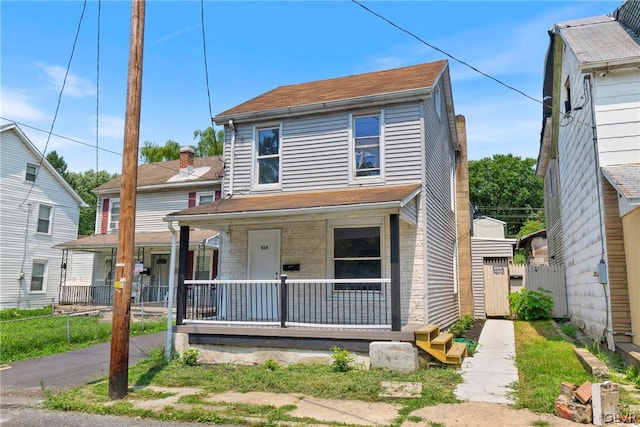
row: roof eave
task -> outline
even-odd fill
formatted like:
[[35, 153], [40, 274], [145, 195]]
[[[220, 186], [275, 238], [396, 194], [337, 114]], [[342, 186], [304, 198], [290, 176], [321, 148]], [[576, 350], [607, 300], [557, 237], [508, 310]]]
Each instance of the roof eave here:
[[607, 70], [607, 71], [619, 69], [634, 68], [640, 67], [640, 57], [636, 56], [630, 57], [617, 59], [597, 61], [581, 63], [580, 66], [580, 70], [584, 73], [586, 73]]
[[257, 119], [271, 119], [284, 116], [287, 117], [305, 115], [317, 112], [327, 112], [365, 105], [380, 104], [391, 102], [401, 102], [422, 100], [431, 95], [432, 87], [425, 87], [405, 91], [377, 94], [360, 97], [286, 107], [254, 111], [234, 114], [224, 114], [213, 117], [214, 122], [218, 125], [225, 125], [231, 119], [237, 122], [249, 121]]

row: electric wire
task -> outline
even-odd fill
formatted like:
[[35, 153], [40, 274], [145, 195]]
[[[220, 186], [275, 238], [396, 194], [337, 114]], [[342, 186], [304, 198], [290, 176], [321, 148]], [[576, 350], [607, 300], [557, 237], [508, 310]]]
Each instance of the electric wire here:
[[205, 26], [204, 9], [204, 0], [201, 0], [201, 21], [202, 37], [203, 51], [204, 61], [205, 75], [208, 103], [209, 117], [211, 124], [212, 129], [214, 124], [212, 111], [210, 90], [209, 77], [207, 57], [206, 40]]
[[28, 199], [32, 191], [40, 169], [45, 158], [45, 156], [55, 124], [61, 103], [61, 99], [65, 88], [71, 65], [75, 51], [81, 28], [87, 4], [87, 0], [84, 0], [82, 9], [77, 28], [72, 47], [70, 56], [67, 65], [61, 88], [58, 97], [54, 115], [43, 151], [36, 172], [36, 178], [32, 181], [29, 189], [23, 201], [19, 205], [20, 210]]

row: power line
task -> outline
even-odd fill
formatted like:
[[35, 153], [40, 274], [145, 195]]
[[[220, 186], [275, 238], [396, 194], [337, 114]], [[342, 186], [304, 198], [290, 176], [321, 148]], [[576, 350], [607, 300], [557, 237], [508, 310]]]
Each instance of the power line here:
[[212, 130], [214, 125], [212, 111], [210, 90], [207, 58], [206, 39], [205, 30], [204, 7], [204, 0], [201, 0], [201, 22], [202, 34], [203, 50], [204, 62], [205, 74], [206, 86], [208, 102], [209, 116], [211, 124]]

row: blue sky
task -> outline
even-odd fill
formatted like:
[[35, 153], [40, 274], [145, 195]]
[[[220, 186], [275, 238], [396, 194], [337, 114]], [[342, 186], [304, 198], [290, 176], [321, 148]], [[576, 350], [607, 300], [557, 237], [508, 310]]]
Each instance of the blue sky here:
[[[294, 84], [428, 62], [447, 58], [349, 1], [232, 2], [205, 1], [204, 8], [209, 85], [213, 115], [281, 85]], [[533, 97], [541, 99], [543, 64], [549, 38], [547, 32], [555, 22], [611, 13], [622, 1], [494, 1], [417, 1], [403, 2], [369, 1], [362, 4], [437, 47]], [[43, 151], [48, 134], [26, 126], [49, 131], [84, 3], [80, 1], [5, 1], [0, 2], [1, 30], [0, 116], [22, 124], [21, 129]], [[147, 1], [146, 12], [140, 146], [147, 140], [163, 145], [168, 138], [183, 144], [193, 144], [193, 131], [210, 125], [202, 36], [200, 1]], [[466, 117], [470, 160], [510, 153], [523, 157], [537, 157], [542, 116], [540, 104], [512, 91], [450, 59], [455, 112]], [[72, 172], [96, 169], [121, 172], [122, 153], [131, 5], [128, 1], [102, 1], [100, 25], [98, 144], [103, 150], [52, 136], [46, 151], [56, 150], [66, 160]], [[92, 146], [96, 144], [96, 67], [98, 2], [90, 1], [87, 6], [53, 132]]]

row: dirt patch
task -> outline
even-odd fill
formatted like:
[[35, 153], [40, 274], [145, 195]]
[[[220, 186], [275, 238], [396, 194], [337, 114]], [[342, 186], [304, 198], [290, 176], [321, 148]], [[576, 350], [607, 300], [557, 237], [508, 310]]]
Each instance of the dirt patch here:
[[464, 334], [463, 337], [469, 340], [478, 341], [482, 330], [484, 326], [486, 319], [474, 319], [473, 324]]

